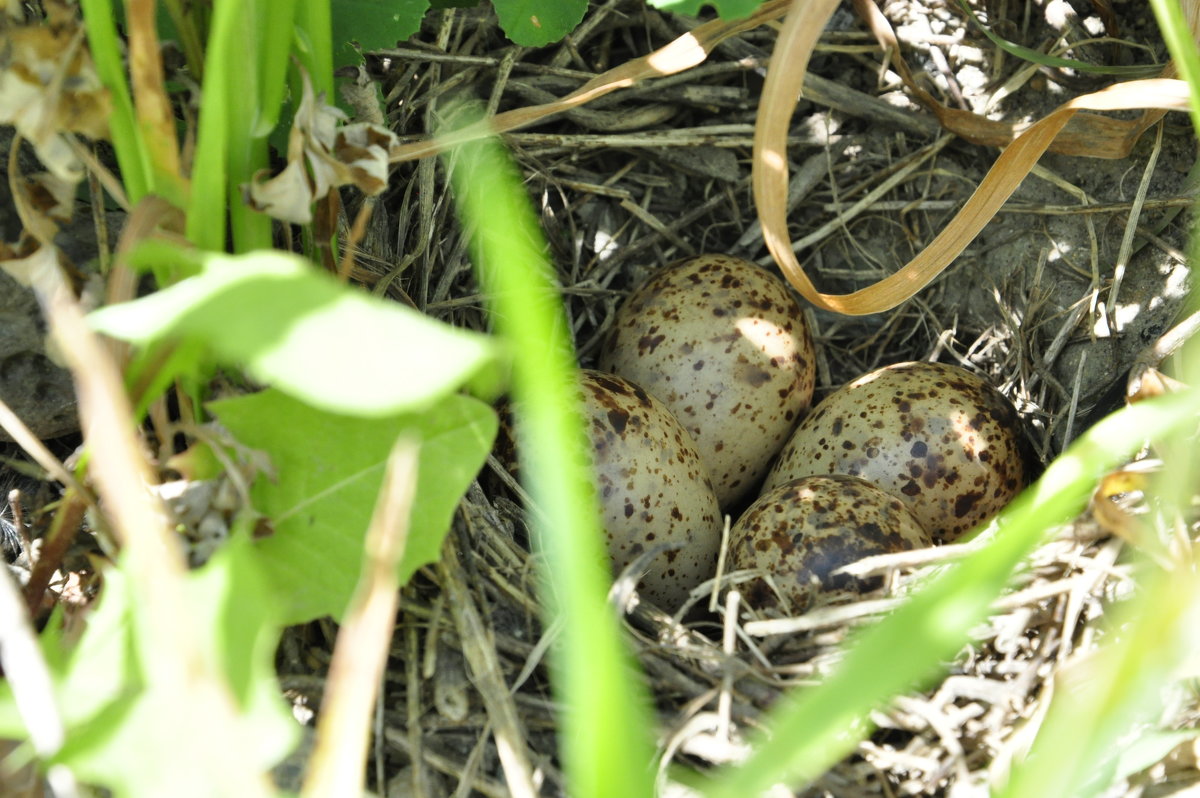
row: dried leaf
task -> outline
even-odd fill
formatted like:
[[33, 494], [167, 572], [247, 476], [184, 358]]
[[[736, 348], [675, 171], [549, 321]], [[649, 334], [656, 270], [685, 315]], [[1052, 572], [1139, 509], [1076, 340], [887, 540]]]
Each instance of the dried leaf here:
[[309, 224], [312, 220], [312, 191], [311, 182], [301, 160], [289, 161], [285, 169], [273, 178], [265, 179], [265, 172], [256, 173], [251, 183], [244, 187], [244, 198], [251, 207], [283, 221], [294, 224]]
[[[60, 252], [54, 246], [42, 245], [27, 252], [17, 251], [0, 252], [0, 256], [8, 255], [0, 262], [0, 268], [20, 284], [33, 289], [39, 298], [50, 296], [66, 284], [60, 265]], [[7, 246], [3, 246], [0, 250], [8, 250]]]
[[347, 116], [339, 109], [326, 103], [323, 95], [315, 96], [309, 76], [302, 69], [303, 93], [289, 136], [287, 167], [272, 179], [258, 174], [243, 190], [251, 207], [288, 222], [306, 224], [312, 221], [312, 204], [338, 186], [352, 184], [368, 195], [380, 194], [387, 186], [389, 152], [397, 138], [390, 130], [379, 125], [362, 122], [344, 126]]
[[42, 163], [60, 179], [76, 181], [82, 178], [83, 168], [63, 137], [64, 132], [75, 132], [94, 139], [107, 138], [111, 105], [109, 95], [101, 84], [87, 50], [83, 45], [83, 32], [74, 19], [54, 23], [0, 29], [0, 124], [10, 124], [33, 145]]
[[41, 242], [48, 244], [52, 242], [62, 223], [69, 222], [73, 215], [75, 200], [75, 181], [65, 180], [49, 172], [42, 172], [27, 176], [23, 176], [10, 169], [10, 180], [15, 188], [14, 203], [26, 233]]

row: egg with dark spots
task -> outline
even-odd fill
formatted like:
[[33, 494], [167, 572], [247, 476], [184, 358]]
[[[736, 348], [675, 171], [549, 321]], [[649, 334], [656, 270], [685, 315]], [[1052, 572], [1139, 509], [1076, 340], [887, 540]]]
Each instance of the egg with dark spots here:
[[764, 491], [799, 477], [820, 474], [844, 474], [862, 477], [904, 500], [925, 528], [942, 542], [952, 541], [995, 516], [1028, 481], [1018, 415], [1007, 399], [983, 379], [962, 368], [944, 364], [910, 362], [888, 366], [866, 374], [826, 397], [796, 429], [764, 483]]
[[714, 576], [723, 522], [711, 484], [691, 436], [660, 401], [636, 384], [618, 376], [585, 370], [580, 375], [582, 410], [589, 433], [609, 552], [617, 574], [650, 546], [665, 542], [679, 542], [683, 548], [666, 552], [651, 560], [638, 589], [651, 602], [670, 612], [682, 604], [691, 589]]
[[902, 501], [857, 476], [814, 476], [788, 481], [764, 493], [750, 506], [730, 531], [729, 562], [733, 570], [753, 569], [765, 575], [743, 585], [743, 593], [752, 605], [759, 608], [778, 606], [791, 613], [799, 613], [847, 597], [857, 596], [882, 586], [880, 578], [862, 579], [835, 572], [866, 557], [931, 546], [932, 538]]
[[785, 282], [745, 260], [721, 255], [704, 255], [679, 261], [658, 272], [629, 296], [617, 313], [600, 358], [600, 367], [636, 382], [664, 402], [694, 438], [722, 507], [729, 507], [760, 482], [770, 463], [810, 405], [815, 381], [815, 359], [811, 336], [800, 307]]

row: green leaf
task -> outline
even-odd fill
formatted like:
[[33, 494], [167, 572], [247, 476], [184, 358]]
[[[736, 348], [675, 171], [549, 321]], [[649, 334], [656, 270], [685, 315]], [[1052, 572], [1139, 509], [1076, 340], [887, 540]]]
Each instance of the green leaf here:
[[[105, 710], [124, 696], [123, 704], [140, 688], [140, 677], [132, 654], [128, 613], [130, 604], [125, 581], [118, 573], [112, 579], [106, 577], [102, 594], [88, 617], [86, 630], [76, 646], [68, 650], [63, 647], [61, 624], [50, 624], [40, 637], [39, 642], [55, 683], [58, 712], [68, 732], [83, 728], [103, 734], [112, 734], [112, 725], [102, 721]], [[13, 740], [25, 737], [24, 724], [16, 710], [10, 684], [0, 680], [0, 737]]]
[[341, 616], [359, 579], [364, 539], [392, 444], [401, 433], [414, 433], [421, 441], [418, 483], [406, 549], [400, 565], [400, 580], [407, 581], [418, 567], [436, 560], [455, 507], [489, 452], [498, 424], [493, 408], [469, 397], [452, 396], [424, 413], [369, 419], [335, 415], [309, 406], [275, 390], [210, 403], [209, 408], [242, 444], [269, 452], [276, 472], [273, 479], [260, 476], [252, 491], [255, 508], [273, 521], [274, 534], [256, 543], [255, 552], [285, 606], [285, 622], [297, 623], [328, 614]]
[[541, 46], [559, 40], [576, 27], [582, 19], [587, 7], [587, 0], [494, 0], [494, 5], [501, 26], [508, 38], [522, 46]]
[[614, 608], [605, 598], [611, 582], [592, 472], [586, 454], [591, 449], [579, 410], [577, 367], [562, 299], [536, 215], [513, 162], [496, 141], [477, 141], [461, 146], [447, 160], [459, 214], [472, 234], [471, 251], [478, 279], [496, 322], [496, 330], [513, 348], [513, 395], [521, 450], [522, 480], [539, 512], [532, 515], [543, 587], [540, 596], [548, 628], [562, 619], [561, 632], [551, 650], [551, 675], [562, 723], [559, 733], [563, 771], [574, 798], [647, 798], [654, 795], [653, 717], [647, 687], [627, 646]]
[[89, 316], [96, 329], [118, 338], [146, 345], [165, 339], [204, 343], [219, 363], [242, 365], [249, 375], [326, 410], [368, 416], [381, 416], [425, 407], [467, 382], [484, 394], [496, 390], [495, 344], [485, 336], [444, 325], [400, 304], [380, 300], [345, 286], [294, 256], [269, 250], [243, 256], [207, 255], [200, 273], [142, 299], [102, 308]]
[[422, 20], [430, 5], [429, 0], [331, 0], [332, 22], [332, 36], [335, 68], [359, 63], [361, 57], [350, 42], [357, 42], [360, 50], [364, 52], [373, 50], [394, 48], [399, 41], [406, 39], [418, 31]]
[[[122, 573], [107, 574], [102, 609], [113, 613], [102, 626], [90, 621], [63, 687], [61, 700], [64, 708], [76, 700], [91, 700], [94, 692], [112, 701], [92, 721], [74, 725], [59, 759], [84, 780], [110, 786], [117, 795], [133, 797], [210, 795], [217, 781], [203, 771], [186, 742], [190, 734], [204, 734], [207, 730], [179, 728], [195, 715], [188, 709], [193, 697], [170, 694], [152, 686], [142, 690], [136, 661], [176, 655], [152, 640], [134, 640], [132, 617], [140, 611]], [[204, 650], [217, 660], [217, 670], [225, 675], [240, 713], [236, 739], [251, 748], [250, 755], [264, 773], [293, 748], [300, 732], [279, 692], [272, 665], [280, 631], [276, 603], [246, 539], [234, 539], [202, 568], [188, 575], [186, 588], [191, 617], [179, 621], [194, 626], [204, 643]]]
[[[110, 788], [115, 795], [129, 798], [212, 795], [216, 781], [203, 769], [188, 744], [190, 737], [211, 731], [189, 726], [191, 697], [149, 686], [141, 675], [152, 658], [177, 656], [177, 652], [164, 649], [158, 640], [136, 640], [136, 616], [143, 608], [121, 568], [106, 571], [103, 593], [77, 644], [64, 659], [58, 631], [43, 633], [42, 646], [58, 649], [46, 657], [54, 674], [58, 708], [67, 730], [67, 742], [53, 760], [68, 766], [79, 779]], [[234, 734], [264, 773], [284, 757], [297, 741], [299, 729], [281, 698], [274, 674], [274, 654], [280, 633], [275, 600], [259, 568], [248, 540], [235, 538], [203, 567], [187, 576], [188, 617], [178, 620], [192, 627], [226, 678], [240, 713]], [[0, 704], [3, 733], [11, 736], [11, 694], [5, 684]]]
[[711, 6], [715, 8], [722, 19], [740, 19], [748, 16], [760, 6], [764, 0], [649, 0], [650, 5], [666, 11], [694, 16], [698, 14], [703, 6]]

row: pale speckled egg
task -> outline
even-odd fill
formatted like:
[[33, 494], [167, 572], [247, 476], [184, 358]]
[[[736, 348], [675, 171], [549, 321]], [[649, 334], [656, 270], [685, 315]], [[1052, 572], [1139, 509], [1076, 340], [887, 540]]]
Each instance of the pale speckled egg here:
[[800, 612], [840, 599], [880, 588], [880, 578], [861, 579], [834, 571], [870, 556], [932, 546], [931, 536], [902, 501], [861, 478], [842, 475], [804, 477], [784, 483], [761, 495], [730, 530], [729, 561], [733, 570], [756, 569], [769, 574], [778, 594], [761, 578], [742, 587], [749, 603], [759, 608], [774, 606], [780, 594], [792, 612]]
[[796, 478], [817, 474], [847, 474], [862, 477], [904, 500], [925, 528], [941, 541], [951, 541], [997, 514], [1019, 491], [1027, 480], [1018, 415], [1006, 398], [981, 378], [961, 368], [944, 364], [909, 362], [883, 367], [860, 377], [825, 398], [798, 427], [764, 482], [764, 491]]
[[662, 608], [672, 612], [685, 600], [689, 591], [715, 574], [723, 522], [711, 484], [690, 435], [663, 404], [638, 385], [615, 375], [583, 370], [581, 378], [584, 417], [592, 444], [598, 494], [601, 501], [609, 551], [617, 573], [652, 545], [664, 542], [680, 542], [683, 546], [654, 558], [640, 583], [639, 592]]
[[722, 507], [729, 507], [758, 483], [811, 401], [816, 378], [813, 342], [799, 305], [784, 282], [747, 261], [724, 255], [702, 255], [674, 263], [659, 272], [632, 293], [618, 310], [600, 359], [600, 367], [631, 379], [662, 400], [694, 438]]

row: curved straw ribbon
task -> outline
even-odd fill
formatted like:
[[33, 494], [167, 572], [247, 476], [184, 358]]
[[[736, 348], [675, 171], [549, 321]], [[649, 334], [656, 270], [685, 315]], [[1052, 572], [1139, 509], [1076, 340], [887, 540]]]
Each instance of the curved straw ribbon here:
[[786, 145], [791, 116], [799, 99], [809, 57], [839, 0], [795, 0], [782, 28], [768, 72], [756, 122], [753, 164], [753, 189], [766, 245], [785, 276], [804, 297], [818, 307], [848, 315], [865, 315], [893, 308], [925, 287], [952, 262], [987, 224], [1074, 115], [1081, 110], [1105, 111], [1145, 108], [1187, 111], [1189, 99], [1185, 82], [1163, 78], [1126, 82], [1068, 101], [1018, 135], [1002, 153], [961, 210], [922, 252], [897, 272], [864, 289], [847, 294], [824, 294], [817, 290], [794, 255], [787, 227], [786, 197], [788, 184]]
[[393, 163], [426, 157], [466, 142], [519, 129], [552, 116], [581, 106], [616, 90], [629, 87], [643, 80], [675, 74], [703, 63], [716, 46], [729, 37], [784, 15], [788, 8], [788, 0], [767, 0], [755, 11], [744, 19], [730, 20], [717, 19], [704, 23], [652, 53], [623, 63], [597, 76], [566, 96], [548, 103], [514, 109], [486, 118], [450, 133], [396, 145], [391, 148], [389, 160]]

